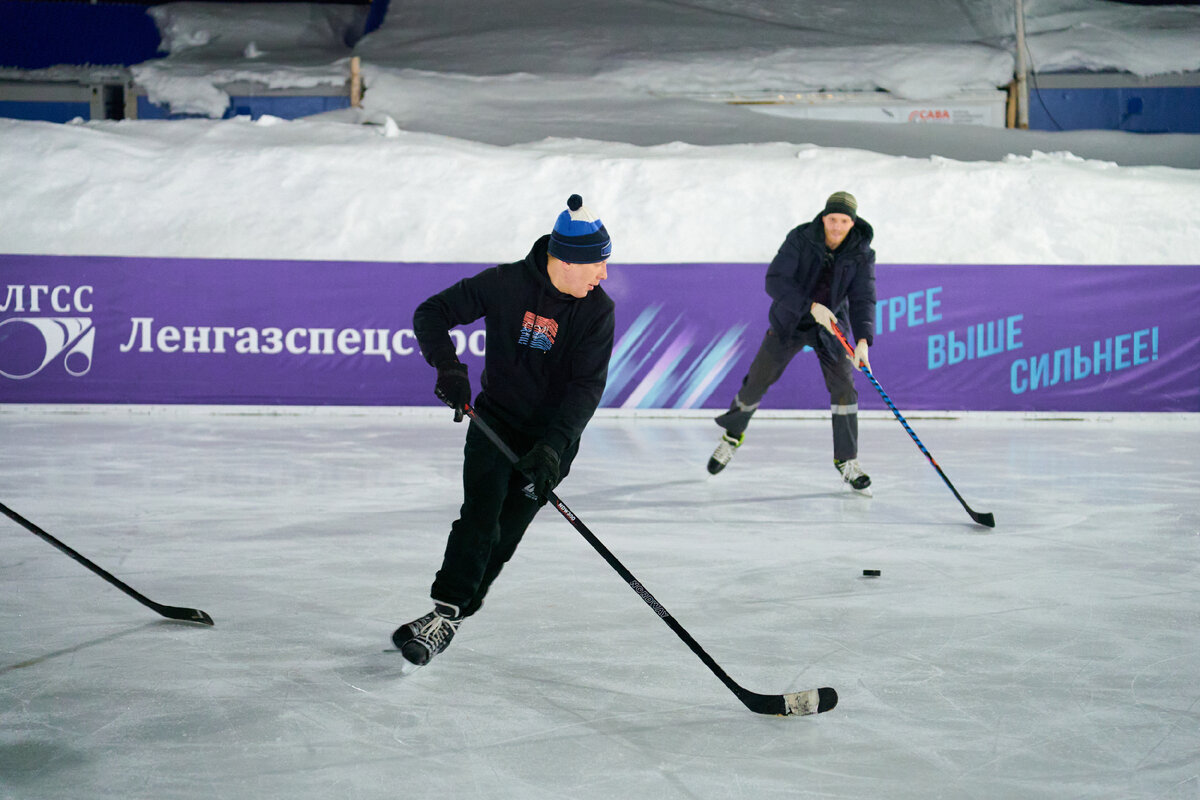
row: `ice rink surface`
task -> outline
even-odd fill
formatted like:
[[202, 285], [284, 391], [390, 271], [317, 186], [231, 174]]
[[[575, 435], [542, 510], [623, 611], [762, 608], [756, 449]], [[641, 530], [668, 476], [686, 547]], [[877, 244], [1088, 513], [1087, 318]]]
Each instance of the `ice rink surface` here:
[[820, 716], [777, 718], [750, 713], [558, 513], [544, 509], [478, 615], [464, 623], [451, 647], [424, 670], [400, 678], [400, 656], [386, 650], [393, 627], [429, 610], [428, 589], [459, 501], [462, 427], [423, 411], [220, 414], [186, 409], [55, 411], [0, 407], [0, 500], [158, 603], [203, 608], [217, 621], [212, 628], [164, 620], [11, 521], [0, 516], [0, 797], [17, 799], [416, 798], [542, 799], [683, 798], [1200, 798], [1200, 459], [1195, 415], [1074, 420], [909, 418], [914, 429], [972, 508], [996, 514], [994, 531], [975, 525], [894, 418], [863, 419], [860, 458], [875, 482], [873, 500], [842, 491], [831, 463], [829, 423], [823, 418], [757, 419], [729, 469], [713, 478], [703, 468], [719, 434], [711, 419], [595, 419], [560, 496], [733, 678], [750, 690], [772, 694], [833, 685], [841, 704]]

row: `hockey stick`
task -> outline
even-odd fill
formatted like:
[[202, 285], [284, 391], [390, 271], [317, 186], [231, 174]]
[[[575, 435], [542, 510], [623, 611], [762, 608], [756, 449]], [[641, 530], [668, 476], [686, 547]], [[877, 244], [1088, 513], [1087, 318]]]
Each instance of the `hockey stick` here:
[[212, 619], [204, 610], [167, 606], [152, 601], [89, 560], [38, 526], [0, 502], [0, 512], [57, 548], [139, 602], [167, 618], [210, 625], [215, 625]]
[[[756, 713], [781, 716], [821, 713], [834, 708], [838, 700], [836, 690], [828, 687], [780, 695], [764, 695], [749, 691], [734, 681], [608, 549], [566, 505], [560, 498], [550, 491], [548, 498], [559, 512], [597, 551], [643, 600], [738, 698], [747, 708]], [[514, 465], [518, 458], [508, 445], [479, 417], [471, 406], [465, 405], [465, 411], [479, 428]]]
[[[987, 527], [994, 528], [996, 524], [992, 512], [977, 512], [970, 508], [918, 437], [866, 365], [857, 367], [865, 374], [889, 408], [921, 451], [926, 457], [967, 512], [976, 523]], [[852, 363], [854, 359], [854, 350], [836, 323], [832, 323], [834, 333], [848, 353]]]

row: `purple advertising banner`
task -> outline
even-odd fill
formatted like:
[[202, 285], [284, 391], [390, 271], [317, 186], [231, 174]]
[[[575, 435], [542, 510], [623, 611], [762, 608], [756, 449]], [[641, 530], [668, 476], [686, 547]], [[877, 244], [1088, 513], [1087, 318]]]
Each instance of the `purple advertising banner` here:
[[[282, 405], [434, 405], [433, 372], [422, 360], [411, 330], [412, 312], [424, 298], [490, 265], [0, 255], [0, 403], [59, 403]], [[1200, 266], [1054, 266], [882, 265], [877, 266], [876, 336], [871, 352], [872, 372], [902, 410], [985, 410], [1054, 412], [1200, 411]], [[617, 304], [617, 335], [603, 407], [638, 409], [727, 408], [765, 332], [769, 301], [764, 290], [765, 264], [614, 264], [604, 285]], [[763, 409], [824, 409], [830, 403], [813, 353], [801, 353], [763, 401]], [[453, 333], [476, 389], [486, 343], [481, 321]], [[861, 408], [887, 408], [868, 382], [859, 380]]]

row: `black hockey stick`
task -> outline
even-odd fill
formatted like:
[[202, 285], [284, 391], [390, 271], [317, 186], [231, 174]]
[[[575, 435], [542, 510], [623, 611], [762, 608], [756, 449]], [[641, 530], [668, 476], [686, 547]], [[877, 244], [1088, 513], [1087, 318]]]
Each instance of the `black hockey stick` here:
[[[969, 506], [955, 488], [936, 461], [918, 437], [866, 365], [857, 367], [865, 374], [889, 408], [921, 451], [926, 457], [967, 512], [976, 523], [991, 528], [995, 527], [994, 515], [990, 512], [976, 512]], [[853, 362], [854, 358], [854, 349], [834, 321], [833, 330]]]
[[[548, 499], [555, 507], [647, 604], [739, 699], [751, 711], [762, 714], [783, 716], [790, 715], [806, 715], [825, 712], [835, 707], [839, 697], [833, 688], [827, 687], [780, 695], [763, 695], [745, 689], [733, 680], [634, 576], [554, 493], [550, 491]], [[478, 416], [473, 408], [468, 405], [465, 410], [472, 420], [508, 459], [515, 464], [518, 458], [508, 445]]]
[[210, 625], [214, 625], [212, 618], [204, 611], [197, 609], [166, 606], [150, 600], [44, 530], [0, 502], [0, 512], [57, 548], [139, 602], [167, 618]]

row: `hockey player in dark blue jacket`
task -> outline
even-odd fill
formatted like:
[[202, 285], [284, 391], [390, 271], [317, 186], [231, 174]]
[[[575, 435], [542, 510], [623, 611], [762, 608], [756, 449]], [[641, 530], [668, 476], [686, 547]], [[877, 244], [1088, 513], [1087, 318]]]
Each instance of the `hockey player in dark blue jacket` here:
[[[842, 191], [830, 195], [820, 215], [790, 231], [766, 273], [766, 291], [772, 299], [768, 330], [728, 411], [715, 420], [726, 431], [708, 463], [708, 472], [715, 474], [723, 470], [745, 438], [745, 430], [770, 386], [780, 378], [795, 355], [808, 345], [815, 351], [831, 400], [834, 464], [848, 486], [869, 495], [870, 480], [858, 462], [857, 394], [853, 381], [854, 365], [869, 366], [868, 352], [873, 340], [876, 295], [873, 227], [857, 214], [857, 201], [850, 193]], [[857, 340], [853, 364], [831, 330], [835, 320], [845, 332], [848, 324]]]
[[435, 609], [394, 631], [393, 641], [411, 664], [422, 665], [446, 648], [462, 620], [478, 611], [490, 586], [515, 551], [525, 531], [551, 491], [567, 473], [578, 450], [581, 434], [598, 406], [605, 387], [614, 334], [614, 303], [599, 285], [606, 278], [611, 242], [603, 223], [585, 208], [579, 195], [572, 195], [549, 235], [539, 238], [523, 260], [490, 268], [461, 281], [419, 304], [412, 325], [425, 360], [437, 370], [436, 396], [455, 410], [455, 421], [461, 421], [472, 394], [466, 366], [458, 360], [449, 329], [484, 318], [487, 344], [480, 391], [471, 407], [515, 452], [524, 454], [514, 466], [472, 421], [467, 430], [463, 469], [464, 498], [458, 519], [452, 524], [441, 566], [430, 589]]

